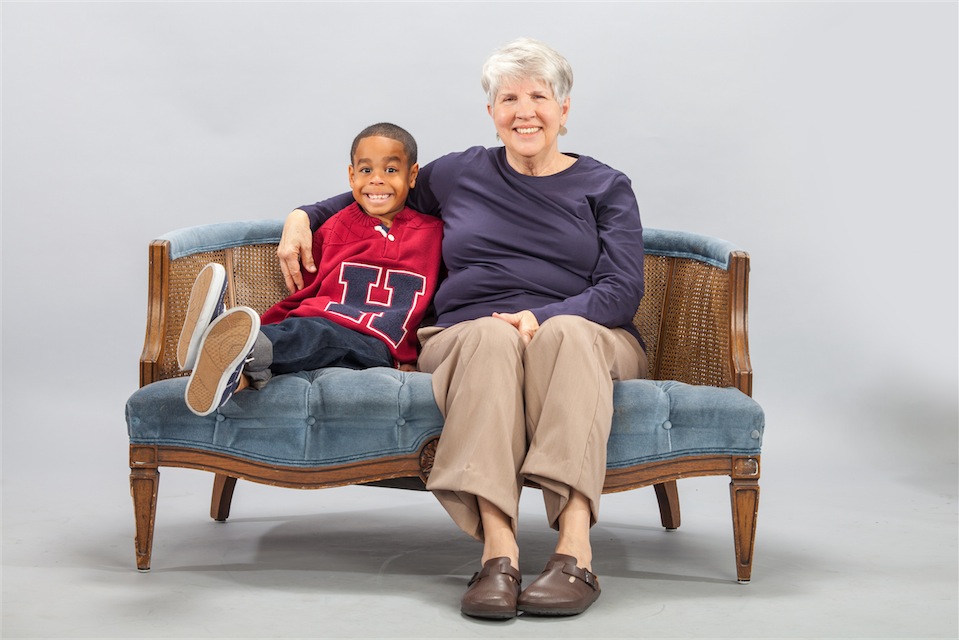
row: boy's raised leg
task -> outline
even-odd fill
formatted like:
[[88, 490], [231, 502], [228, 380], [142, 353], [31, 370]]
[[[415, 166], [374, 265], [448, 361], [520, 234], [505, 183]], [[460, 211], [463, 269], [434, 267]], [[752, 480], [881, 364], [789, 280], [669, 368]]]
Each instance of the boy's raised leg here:
[[216, 318], [204, 334], [200, 343], [198, 357], [186, 388], [185, 397], [189, 409], [201, 417], [212, 413], [228, 401], [243, 383], [243, 369], [252, 350], [259, 332], [260, 320], [255, 311], [247, 307], [235, 307]]
[[205, 331], [212, 321], [222, 314], [224, 306], [223, 299], [227, 287], [225, 268], [217, 263], [209, 263], [201, 270], [194, 283], [188, 303], [184, 322], [177, 345], [177, 360], [181, 370], [189, 370], [194, 367], [199, 349], [199, 345]]

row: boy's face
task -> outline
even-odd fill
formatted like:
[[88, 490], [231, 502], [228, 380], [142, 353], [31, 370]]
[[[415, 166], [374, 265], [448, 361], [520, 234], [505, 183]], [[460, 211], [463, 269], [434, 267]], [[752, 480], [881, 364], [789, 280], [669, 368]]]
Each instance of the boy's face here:
[[419, 165], [409, 165], [408, 158], [401, 143], [390, 138], [374, 136], [360, 139], [352, 163], [349, 168], [349, 178], [354, 198], [364, 212], [389, 224], [395, 215], [404, 208], [409, 189], [414, 186]]

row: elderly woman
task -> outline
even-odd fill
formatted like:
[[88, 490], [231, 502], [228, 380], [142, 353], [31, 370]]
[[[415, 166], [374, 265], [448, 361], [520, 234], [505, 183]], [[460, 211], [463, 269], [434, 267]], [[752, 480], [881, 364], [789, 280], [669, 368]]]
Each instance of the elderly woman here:
[[[471, 579], [462, 600], [462, 612], [478, 618], [512, 618], [518, 611], [542, 615], [580, 614], [598, 598], [601, 586], [591, 569], [590, 527], [597, 521], [606, 468], [607, 439], [611, 428], [613, 381], [646, 376], [647, 362], [639, 336], [631, 321], [643, 294], [643, 243], [639, 209], [627, 176], [587, 156], [560, 152], [558, 144], [569, 114], [572, 71], [566, 59], [543, 43], [522, 38], [494, 52], [483, 66], [482, 82], [501, 147], [476, 147], [441, 157], [422, 167], [408, 203], [414, 209], [443, 218], [443, 257], [449, 272], [435, 296], [436, 324], [418, 331], [422, 347], [418, 368], [431, 373], [435, 398], [446, 419], [427, 486], [462, 530], [483, 542], [482, 568]], [[516, 533], [520, 493], [525, 481], [542, 488], [549, 525], [559, 531], [555, 551], [541, 575], [522, 591]], [[301, 267], [312, 270], [310, 235], [327, 217], [350, 202], [350, 193], [292, 211], [286, 222], [278, 253], [289, 288], [302, 287]]]

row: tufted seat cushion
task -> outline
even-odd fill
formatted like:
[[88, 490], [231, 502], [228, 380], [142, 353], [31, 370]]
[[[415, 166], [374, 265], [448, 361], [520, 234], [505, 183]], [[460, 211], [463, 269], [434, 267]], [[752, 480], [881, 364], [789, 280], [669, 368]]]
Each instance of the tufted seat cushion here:
[[[186, 378], [164, 379], [137, 390], [126, 403], [126, 419], [131, 444], [178, 446], [222, 453], [260, 462], [292, 467], [323, 467], [417, 452], [424, 442], [442, 431], [442, 416], [434, 401], [429, 374], [381, 368], [360, 371], [332, 368], [275, 377], [263, 390], [240, 392], [218, 412], [202, 418], [188, 411], [184, 401]], [[671, 381], [632, 380], [615, 383], [613, 429], [608, 445], [608, 468], [615, 468], [685, 456], [707, 454], [759, 455], [765, 418], [759, 404], [737, 389], [690, 385]]]

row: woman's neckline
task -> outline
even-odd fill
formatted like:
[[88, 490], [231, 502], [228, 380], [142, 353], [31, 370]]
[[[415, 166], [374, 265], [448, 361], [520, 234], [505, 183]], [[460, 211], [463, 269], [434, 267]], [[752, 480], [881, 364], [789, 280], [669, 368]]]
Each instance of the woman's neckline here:
[[526, 178], [546, 178], [561, 175], [576, 166], [580, 158], [579, 154], [559, 152], [561, 156], [565, 158], [570, 162], [560, 169], [554, 172], [547, 173], [533, 174], [526, 173], [515, 168], [510, 162], [505, 146], [499, 147], [501, 155], [501, 159], [503, 163], [510, 171], [519, 176]]

